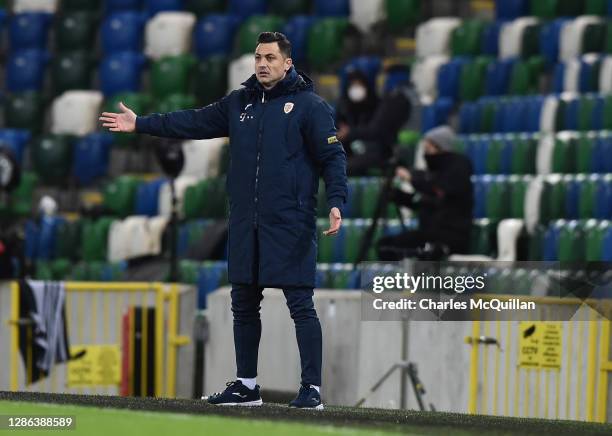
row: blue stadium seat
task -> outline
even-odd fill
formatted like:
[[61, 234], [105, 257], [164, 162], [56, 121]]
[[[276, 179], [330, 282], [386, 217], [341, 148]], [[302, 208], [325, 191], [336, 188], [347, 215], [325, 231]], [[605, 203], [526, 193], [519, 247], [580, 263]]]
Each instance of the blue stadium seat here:
[[145, 58], [143, 54], [135, 52], [118, 52], [109, 55], [104, 58], [101, 63], [99, 76], [101, 89], [104, 95], [108, 97], [121, 92], [139, 92], [141, 85], [141, 75], [145, 62]]
[[111, 14], [105, 18], [100, 28], [102, 49], [104, 53], [109, 54], [121, 51], [132, 51], [137, 52], [142, 50], [143, 35], [143, 31], [146, 20], [146, 16], [140, 12], [134, 11], [124, 11]]
[[518, 18], [522, 16], [529, 15], [529, 0], [495, 0], [495, 4], [496, 18], [499, 20], [512, 20]]
[[579, 205], [581, 190], [581, 186], [582, 180], [571, 178], [566, 181], [565, 216], [566, 219], [573, 219], [571, 220], [579, 219], [580, 215]]
[[499, 35], [501, 27], [501, 22], [495, 21], [485, 25], [481, 34], [481, 54], [490, 56], [497, 57], [498, 53], [498, 43]]
[[612, 177], [608, 176], [599, 180], [596, 185], [596, 189], [594, 207], [594, 217], [598, 219], [612, 219]]
[[240, 23], [240, 18], [236, 15], [211, 14], [201, 18], [196, 24], [194, 31], [194, 41], [195, 51], [198, 57], [202, 59], [214, 55], [220, 55], [229, 56], [233, 49], [233, 44], [236, 32]]
[[579, 101], [577, 98], [573, 98], [567, 102], [566, 106], [565, 104], [564, 124], [565, 129], [570, 130], [578, 130], [579, 105]]
[[590, 129], [595, 130], [602, 130], [604, 125], [604, 112], [605, 100], [603, 96], [599, 95], [594, 97], [594, 103], [591, 114], [590, 118], [591, 122]]
[[560, 18], [542, 24], [539, 37], [540, 49], [541, 54], [549, 64], [554, 64], [557, 62], [559, 53], [559, 44], [561, 29], [568, 21], [567, 19]]
[[266, 0], [229, 0], [228, 13], [235, 15], [240, 17], [242, 21], [249, 17], [253, 15], [265, 15], [267, 11], [267, 4]]
[[154, 216], [158, 215], [158, 201], [160, 188], [167, 180], [163, 178], [157, 179], [147, 183], [143, 183], [138, 186], [135, 204], [135, 214], [138, 215]]
[[472, 163], [473, 169], [473, 173], [476, 175], [487, 174], [487, 158], [489, 146], [489, 138], [484, 138], [482, 139], [473, 139], [466, 141], [466, 147], [465, 154], [468, 156]]
[[141, 11], [142, 7], [143, 0], [105, 0], [106, 14], [113, 14], [122, 11]]
[[308, 33], [311, 26], [314, 21], [314, 16], [298, 15], [290, 18], [286, 23], [283, 29], [283, 32], [292, 43], [292, 57], [293, 63], [299, 66], [306, 58], [307, 52], [307, 47]]
[[441, 125], [446, 124], [450, 113], [453, 107], [453, 101], [447, 98], [437, 98], [433, 104], [423, 107], [422, 114], [422, 133], [434, 127]]
[[593, 154], [593, 163], [594, 161], [593, 172], [596, 173], [612, 173], [612, 136], [603, 136], [596, 139], [596, 143]]
[[342, 17], [348, 17], [350, 13], [350, 9], [349, 0], [314, 0], [314, 7], [315, 15], [319, 16]]
[[508, 138], [498, 138], [502, 145], [501, 147], [499, 169], [500, 167], [500, 174], [509, 175], [513, 174], [513, 170], [512, 168], [514, 149], [513, 141]]
[[480, 176], [473, 176], [472, 178], [474, 193], [474, 201], [473, 214], [474, 218], [486, 218], [486, 197], [488, 188], [487, 183], [490, 183], [486, 179]]
[[459, 113], [459, 133], [474, 133], [478, 131], [479, 109], [479, 104], [476, 102], [465, 102], [460, 106]]
[[76, 142], [73, 151], [73, 174], [77, 181], [82, 185], [87, 185], [94, 181], [95, 179], [106, 175], [110, 156], [110, 148], [113, 142], [113, 135], [105, 132], [99, 132], [97, 133], [92, 133], [81, 138]]
[[39, 221], [27, 220], [25, 227], [25, 255], [27, 259], [49, 260], [54, 258], [57, 239], [57, 231], [59, 227], [65, 220], [60, 217], [51, 217], [45, 216]]
[[0, 148], [6, 147], [12, 151], [16, 159], [20, 165], [22, 165], [24, 152], [27, 144], [30, 140], [32, 135], [31, 135], [30, 131], [21, 129], [0, 129]]
[[9, 43], [10, 51], [14, 52], [18, 50], [29, 49], [45, 49], [47, 45], [48, 33], [52, 20], [52, 14], [39, 12], [26, 12], [13, 15], [10, 20], [9, 31]]
[[591, 62], [586, 60], [583, 58], [580, 62], [580, 68], [578, 82], [578, 88], [579, 92], [583, 93], [594, 92], [598, 91], [599, 87], [598, 80], [594, 80], [594, 78], [598, 77], [599, 68], [601, 63], [601, 59], [599, 58], [595, 59]]
[[466, 59], [460, 57], [456, 57], [443, 65], [438, 69], [437, 82], [438, 93], [439, 97], [446, 97], [456, 102], [458, 98], [459, 88], [459, 81], [463, 65], [467, 62]]
[[227, 267], [226, 262], [216, 262], [206, 261], [202, 266], [199, 272], [197, 284], [198, 292], [198, 309], [206, 309], [207, 305], [207, 296], [223, 285], [223, 280]]
[[557, 261], [559, 258], [559, 238], [562, 227], [566, 225], [566, 220], [557, 220], [549, 225], [545, 233], [543, 243], [543, 261]]
[[603, 246], [602, 261], [612, 262], [612, 225], [608, 227], [607, 232], [604, 236], [603, 242]]
[[525, 131], [530, 132], [538, 132], [540, 129], [540, 121], [541, 111], [543, 106], [544, 100], [544, 96], [533, 96], [527, 98], [526, 114], [524, 119], [525, 123]]
[[38, 247], [38, 243], [40, 235], [40, 230], [38, 225], [32, 220], [28, 220], [25, 224], [24, 235], [25, 233], [24, 242], [24, 256], [28, 259], [36, 259], [37, 255]]
[[351, 59], [342, 69], [340, 73], [340, 77], [341, 89], [343, 90], [348, 86], [347, 79], [348, 74], [352, 71], [360, 71], [366, 75], [371, 86], [375, 88], [376, 82], [376, 78], [382, 66], [382, 62], [380, 58], [375, 56], [360, 56]]
[[45, 73], [45, 69], [50, 58], [48, 52], [42, 50], [30, 49], [13, 53], [8, 60], [6, 70], [6, 88], [11, 92], [38, 91], [42, 90]]
[[504, 59], [493, 62], [488, 65], [485, 81], [485, 95], [494, 96], [507, 94], [511, 72], [517, 59]]
[[184, 0], [145, 0], [145, 9], [148, 15], [152, 16], [160, 12], [167, 11], [180, 11], [184, 10]]
[[552, 85], [554, 93], [559, 93], [563, 92], [565, 84], [565, 74], [566, 66], [563, 62], [555, 64], [553, 72], [553, 81]]

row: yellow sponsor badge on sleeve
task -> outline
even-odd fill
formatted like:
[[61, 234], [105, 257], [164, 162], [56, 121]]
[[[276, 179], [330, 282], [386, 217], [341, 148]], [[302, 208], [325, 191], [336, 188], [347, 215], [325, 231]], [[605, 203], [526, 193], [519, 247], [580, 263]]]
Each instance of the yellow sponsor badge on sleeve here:
[[332, 144], [338, 142], [339, 142], [337, 137], [335, 135], [333, 136], [329, 136], [327, 140], [328, 144]]

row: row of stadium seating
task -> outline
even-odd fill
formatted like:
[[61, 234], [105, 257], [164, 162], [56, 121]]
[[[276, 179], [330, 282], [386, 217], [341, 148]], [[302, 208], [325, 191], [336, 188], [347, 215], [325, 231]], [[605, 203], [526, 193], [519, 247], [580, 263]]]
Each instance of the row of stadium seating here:
[[532, 15], [544, 19], [548, 19], [560, 16], [575, 16], [583, 14], [594, 15], [612, 15], [612, 3], [608, 0], [506, 0], [495, 0], [496, 17], [501, 20], [509, 20], [528, 15]]

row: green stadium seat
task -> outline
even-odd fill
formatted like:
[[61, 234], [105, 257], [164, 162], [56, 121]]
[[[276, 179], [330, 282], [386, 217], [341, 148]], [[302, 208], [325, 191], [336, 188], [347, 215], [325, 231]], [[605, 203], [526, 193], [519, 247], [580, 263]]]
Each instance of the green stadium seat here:
[[207, 196], [208, 200], [205, 204], [204, 212], [206, 217], [221, 219], [227, 218], [229, 211], [226, 193], [226, 185], [224, 177], [210, 179], [208, 195]]
[[608, 4], [607, 0], [586, 0], [585, 7], [585, 12], [584, 10], [585, 15], [600, 15], [604, 16], [607, 15], [607, 10]]
[[512, 168], [512, 174], [535, 174], [536, 170], [535, 166], [537, 146], [537, 138], [519, 137], [514, 141], [511, 170]]
[[591, 171], [592, 165], [592, 157], [595, 146], [595, 135], [591, 134], [583, 135], [579, 137], [577, 141], [576, 154], [576, 169], [575, 167], [577, 173], [587, 173]]
[[55, 184], [65, 182], [70, 175], [72, 159], [72, 137], [65, 135], [44, 135], [34, 140], [30, 149], [30, 155], [34, 170], [43, 182], [50, 184]]
[[344, 39], [344, 33], [348, 26], [348, 20], [343, 18], [323, 18], [312, 25], [309, 32], [307, 56], [310, 66], [316, 70], [323, 70], [328, 68], [342, 58], [342, 51]]
[[354, 263], [357, 259], [361, 240], [363, 235], [367, 229], [364, 219], [355, 219], [353, 220], [346, 220], [346, 227], [344, 222], [343, 224], [344, 238], [344, 248], [343, 246], [344, 257], [343, 261], [349, 263]]
[[[317, 198], [317, 217], [324, 218], [328, 217], [329, 212], [327, 209], [327, 202], [325, 192], [325, 185], [322, 179], [320, 177]], [[357, 207], [361, 208], [361, 204]]]
[[101, 261], [105, 261], [107, 257], [108, 233], [114, 218], [106, 217], [102, 217], [95, 221], [86, 220], [83, 224], [81, 240], [82, 244], [81, 248], [82, 258], [85, 262]]
[[406, 30], [407, 27], [414, 24], [419, 20], [421, 11], [421, 0], [385, 0], [385, 6], [387, 25], [389, 29], [392, 33], [400, 33]]
[[[603, 128], [603, 129], [610, 130], [612, 129], [612, 96], [606, 96], [604, 101]], [[609, 33], [612, 34], [612, 25], [609, 29]], [[612, 53], [612, 46], [610, 52], [608, 53]]]
[[20, 184], [12, 191], [7, 203], [6, 204], [0, 203], [0, 216], [27, 217], [31, 215], [33, 198], [34, 193], [38, 180], [37, 176], [33, 173], [28, 171], [24, 171], [21, 176]]
[[474, 56], [480, 54], [481, 39], [481, 35], [485, 24], [480, 20], [474, 19], [464, 21], [459, 27], [454, 29], [451, 39], [451, 52], [453, 56]]
[[603, 251], [604, 237], [610, 225], [610, 221], [599, 221], [591, 219], [585, 223], [584, 233], [585, 231], [585, 261], [602, 261]]
[[57, 229], [56, 255], [61, 258], [76, 260], [80, 258], [80, 254], [82, 227], [82, 222], [79, 220], [66, 220]]
[[310, 5], [308, 0], [269, 0], [268, 2], [270, 13], [280, 16], [286, 17], [290, 17], [296, 15], [304, 15], [309, 13]]
[[493, 131], [494, 122], [495, 118], [496, 110], [496, 102], [488, 101], [482, 105], [482, 110], [480, 120], [480, 132], [485, 133], [489, 133]]
[[401, 165], [408, 167], [412, 167], [414, 163], [414, 159], [416, 150], [421, 136], [418, 132], [411, 130], [401, 130], [398, 135], [398, 143], [397, 152], [398, 160]]
[[[606, 25], [602, 23], [593, 23], [586, 26], [582, 39], [582, 53], [599, 53], [603, 51], [606, 43]], [[595, 81], [595, 88], [597, 88], [597, 77], [592, 77]], [[596, 71], [599, 69], [593, 69]]]
[[55, 94], [60, 94], [71, 89], [90, 89], [92, 83], [93, 63], [89, 53], [84, 51], [75, 51], [73, 52], [59, 53], [54, 57], [51, 67], [51, 73], [53, 84]]
[[493, 241], [496, 225], [490, 219], [485, 218], [483, 219], [477, 219], [473, 221], [470, 246], [470, 254], [476, 254], [489, 256], [493, 254]]
[[533, 234], [529, 235], [528, 242], [528, 261], [541, 261], [543, 258], [543, 246], [544, 236], [546, 231], [546, 227], [542, 225], [538, 225], [534, 230]]
[[189, 260], [181, 260], [179, 263], [179, 272], [180, 282], [193, 285], [197, 284], [201, 268], [200, 262]]
[[530, 2], [531, 8], [531, 14], [542, 19], [551, 19], [557, 17], [562, 17], [566, 16], [569, 17], [581, 15], [583, 13], [584, 5], [582, 1], [570, 0], [539, 0]]
[[192, 55], [186, 54], [174, 56], [166, 56], [154, 62], [151, 69], [150, 79], [152, 93], [157, 99], [161, 99], [175, 93], [187, 94], [189, 90], [192, 78], [196, 60]]
[[502, 219], [509, 217], [510, 193], [509, 185], [505, 177], [500, 177], [494, 181], [487, 192], [486, 199], [486, 210], [487, 216], [492, 222], [496, 222]]
[[575, 158], [576, 154], [576, 148], [577, 138], [573, 137], [562, 138], [556, 137], [555, 142], [552, 160], [552, 173], [575, 173], [575, 166], [576, 162]]
[[540, 211], [540, 221], [544, 223], [557, 219], [562, 219], [565, 215], [565, 208], [566, 186], [565, 181], [561, 179], [549, 179], [544, 182], [544, 184], [541, 196]]
[[459, 94], [461, 100], [468, 101], [474, 100], [480, 97], [483, 93], [487, 68], [491, 61], [490, 57], [478, 56], [473, 62], [469, 62], [463, 65], [460, 76]]
[[60, 281], [65, 279], [70, 273], [73, 267], [73, 263], [68, 259], [59, 258], [51, 261], [38, 261], [36, 264], [36, 269], [35, 276], [36, 280], [53, 281]]
[[209, 180], [202, 180], [194, 185], [190, 186], [186, 189], [184, 194], [183, 211], [184, 218], [188, 220], [193, 219], [202, 218], [204, 215], [204, 204], [206, 200], [206, 194], [208, 187]]
[[157, 112], [163, 113], [181, 110], [186, 109], [197, 108], [197, 102], [195, 96], [191, 95], [175, 93], [167, 96], [158, 103], [157, 108]]
[[594, 123], [593, 116], [593, 112], [596, 105], [596, 98], [583, 96], [579, 99], [578, 108], [578, 130], [583, 131], [587, 131], [592, 129]]
[[600, 178], [596, 175], [592, 175], [581, 180], [580, 194], [579, 199], [579, 218], [584, 219], [592, 218], [594, 216], [597, 187], [597, 183]]
[[362, 182], [362, 188], [361, 207], [357, 210], [361, 211], [358, 216], [362, 218], [372, 218], [374, 215], [380, 193], [381, 184], [381, 180], [377, 178], [364, 178]]
[[284, 23], [284, 19], [280, 17], [272, 15], [255, 15], [250, 17], [241, 25], [237, 35], [238, 41], [238, 50], [240, 55], [244, 54], [253, 53], [255, 50], [257, 38], [260, 33], [266, 31], [282, 31]]
[[225, 96], [228, 86], [227, 77], [228, 61], [226, 57], [222, 56], [211, 56], [199, 62], [196, 68], [196, 80], [194, 80], [194, 92], [200, 105], [205, 106]]
[[510, 193], [510, 207], [509, 214], [510, 218], [515, 218], [524, 219], [524, 201], [527, 188], [532, 178], [531, 176], [527, 176], [511, 175], [508, 180]]
[[519, 61], [514, 64], [510, 77], [509, 90], [509, 94], [514, 95], [524, 95], [537, 93], [539, 81], [539, 77], [544, 67], [545, 63], [544, 59], [540, 56], [533, 56], [525, 61]]
[[141, 182], [138, 178], [128, 175], [123, 175], [109, 183], [104, 190], [103, 201], [104, 205], [113, 213], [121, 217], [125, 217], [133, 213], [136, 193], [138, 186]]
[[605, 47], [605, 52], [608, 53], [612, 53], [612, 21], [608, 21], [606, 28]]
[[44, 117], [44, 101], [42, 95], [37, 92], [23, 92], [25, 93], [11, 94], [6, 95], [4, 101], [4, 117], [6, 127], [12, 128], [27, 129], [35, 133], [40, 133], [43, 127]]
[[86, 11], [95, 12], [100, 10], [101, 0], [62, 0], [62, 10], [66, 12], [69, 11]]
[[494, 139], [489, 142], [488, 151], [486, 155], [486, 170], [487, 174], [501, 174], [501, 161], [502, 149], [504, 146], [503, 142], [499, 139]]
[[[149, 113], [152, 106], [153, 100], [151, 96], [147, 94], [137, 93], [122, 93], [109, 98], [104, 103], [103, 111], [110, 112], [119, 112], [118, 103], [122, 102], [136, 113], [139, 114], [145, 114]], [[114, 143], [121, 146], [128, 146], [135, 143], [138, 137], [136, 133], [114, 133]]]
[[585, 257], [585, 238], [583, 224], [578, 221], [570, 221], [560, 228], [559, 243], [559, 261], [571, 262], [574, 261], [584, 261]]
[[185, 10], [192, 12], [199, 17], [213, 13], [220, 13], [224, 12], [226, 5], [226, 0], [185, 0]]
[[94, 43], [97, 29], [97, 18], [94, 14], [83, 11], [77, 11], [75, 12], [70, 12], [59, 15], [56, 22], [54, 31], [56, 48], [59, 51], [90, 50]]

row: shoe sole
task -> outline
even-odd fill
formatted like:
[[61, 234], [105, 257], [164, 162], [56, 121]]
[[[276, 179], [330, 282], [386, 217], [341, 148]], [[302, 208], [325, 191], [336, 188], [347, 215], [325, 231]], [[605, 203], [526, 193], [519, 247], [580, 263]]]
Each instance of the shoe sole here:
[[[263, 406], [263, 402], [262, 399], [246, 402], [220, 403], [216, 404], [212, 403], [207, 403], [216, 406], [234, 406], [251, 407]], [[206, 401], [208, 397], [202, 397], [202, 399]]]
[[289, 408], [303, 410], [324, 410], [324, 405], [322, 404], [317, 405], [319, 406], [311, 407], [303, 407], [289, 406]]

